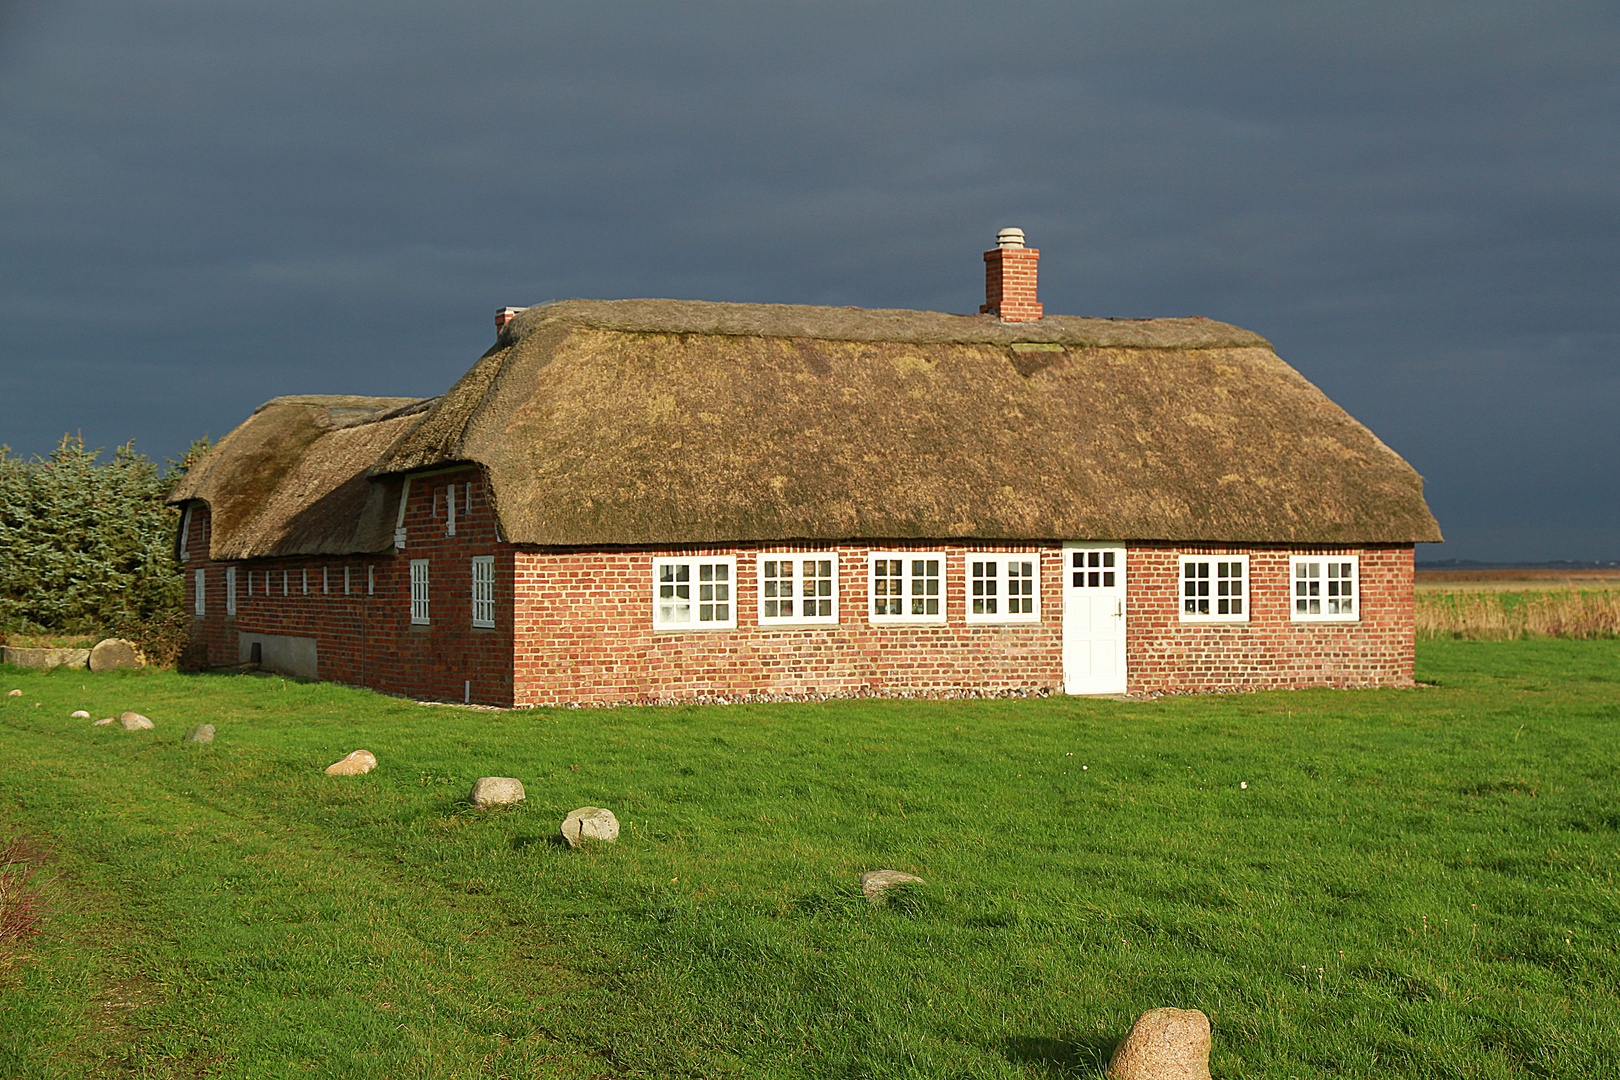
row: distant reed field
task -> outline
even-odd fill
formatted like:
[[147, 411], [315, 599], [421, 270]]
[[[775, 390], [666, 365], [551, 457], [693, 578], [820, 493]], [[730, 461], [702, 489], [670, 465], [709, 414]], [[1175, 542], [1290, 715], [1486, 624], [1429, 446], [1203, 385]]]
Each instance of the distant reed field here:
[[1416, 634], [1421, 639], [1513, 640], [1534, 637], [1577, 639], [1615, 638], [1620, 635], [1620, 591], [1570, 589], [1550, 592], [1416, 592], [1415, 601]]

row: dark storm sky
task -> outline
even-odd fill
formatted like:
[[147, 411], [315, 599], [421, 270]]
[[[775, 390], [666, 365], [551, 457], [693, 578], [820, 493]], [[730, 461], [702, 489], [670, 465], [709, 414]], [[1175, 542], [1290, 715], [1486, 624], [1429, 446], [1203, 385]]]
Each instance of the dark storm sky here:
[[177, 456], [195, 436], [224, 434], [266, 398], [287, 393], [439, 394], [493, 341], [493, 309], [556, 298], [649, 296], [974, 311], [982, 298], [982, 252], [1002, 225], [1019, 225], [1042, 252], [1042, 300], [1052, 314], [1207, 316], [1251, 329], [1421, 471], [1449, 543], [1420, 549], [1419, 558], [1620, 559], [1620, 337], [1614, 328], [1620, 228], [1620, 7], [1613, 3], [1158, 3], [838, 4], [190, 2], [0, 3], [0, 443], [42, 454], [67, 430], [106, 448], [130, 439], [150, 457]]

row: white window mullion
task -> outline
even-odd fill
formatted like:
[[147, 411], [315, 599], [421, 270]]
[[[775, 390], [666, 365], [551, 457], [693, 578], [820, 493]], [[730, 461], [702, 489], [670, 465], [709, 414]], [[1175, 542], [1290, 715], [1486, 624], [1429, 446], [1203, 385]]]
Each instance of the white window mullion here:
[[199, 568], [194, 571], [194, 614], [198, 617], [206, 616], [206, 569]]
[[941, 623], [946, 622], [945, 555], [938, 552], [874, 552], [869, 555], [869, 618], [874, 622], [910, 622]]
[[471, 587], [472, 625], [476, 627], [493, 628], [495, 624], [494, 603], [494, 556], [478, 556], [471, 559]]
[[1360, 617], [1359, 560], [1358, 556], [1296, 556], [1290, 556], [1290, 619], [1297, 622], [1357, 621]]
[[429, 599], [429, 559], [412, 559], [410, 563], [410, 622], [415, 625], [426, 625], [430, 623]]
[[226, 568], [225, 580], [226, 590], [226, 614], [233, 617], [237, 611], [237, 567], [231, 566]]
[[764, 624], [838, 623], [837, 553], [811, 553], [799, 554], [763, 553], [757, 557], [759, 621]]
[[1035, 622], [1040, 620], [1039, 593], [1040, 554], [975, 553], [969, 552], [966, 559], [966, 622]]
[[1183, 622], [1249, 622], [1251, 605], [1248, 560], [1248, 555], [1181, 555], [1179, 559], [1179, 619]]
[[733, 629], [736, 625], [735, 580], [735, 556], [702, 556], [698, 557], [658, 557], [653, 560], [653, 617], [655, 629]]

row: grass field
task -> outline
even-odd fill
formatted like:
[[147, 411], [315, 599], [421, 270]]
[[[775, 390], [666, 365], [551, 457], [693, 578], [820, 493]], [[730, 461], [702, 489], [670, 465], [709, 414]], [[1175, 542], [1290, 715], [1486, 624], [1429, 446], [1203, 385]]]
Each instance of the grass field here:
[[[0, 1076], [216, 1077], [1097, 1077], [1136, 1013], [1159, 1004], [1201, 1008], [1213, 1019], [1215, 1077], [1582, 1077], [1620, 1074], [1620, 641], [1424, 642], [1416, 691], [1271, 693], [1122, 702], [1069, 699], [512, 712], [426, 707], [345, 688], [250, 676], [1, 671], [0, 738], [0, 838], [40, 846], [49, 856], [0, 865], [0, 904], [37, 906], [40, 931], [0, 941]], [[563, 814], [583, 804], [611, 807], [625, 825], [618, 844], [573, 852], [550, 841]], [[461, 800], [479, 775], [517, 775], [529, 791], [520, 808], [478, 813]], [[876, 908], [860, 899], [855, 875], [880, 866], [916, 872], [929, 883]], [[156, 720], [157, 731], [126, 733], [67, 718], [78, 707], [98, 717], [133, 707]], [[320, 768], [358, 746], [375, 751], [381, 766], [365, 778], [328, 779]], [[212, 747], [182, 747], [180, 734], [199, 721], [218, 726]]]

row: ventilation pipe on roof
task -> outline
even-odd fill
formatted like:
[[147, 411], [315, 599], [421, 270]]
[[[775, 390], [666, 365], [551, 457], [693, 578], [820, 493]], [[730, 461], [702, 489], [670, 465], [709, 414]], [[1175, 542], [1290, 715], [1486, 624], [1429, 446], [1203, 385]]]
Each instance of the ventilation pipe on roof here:
[[515, 316], [527, 308], [507, 306], [497, 309], [495, 320], [498, 336], [502, 333]]
[[986, 270], [986, 303], [980, 306], [980, 312], [994, 314], [1005, 322], [1026, 322], [1040, 320], [1043, 309], [1037, 298], [1037, 269], [1039, 250], [1024, 247], [1024, 232], [1017, 228], [1003, 228], [998, 232], [997, 247], [983, 254]]

